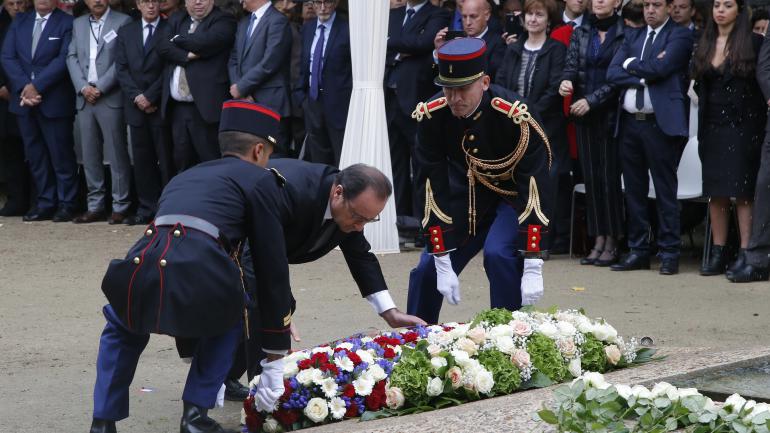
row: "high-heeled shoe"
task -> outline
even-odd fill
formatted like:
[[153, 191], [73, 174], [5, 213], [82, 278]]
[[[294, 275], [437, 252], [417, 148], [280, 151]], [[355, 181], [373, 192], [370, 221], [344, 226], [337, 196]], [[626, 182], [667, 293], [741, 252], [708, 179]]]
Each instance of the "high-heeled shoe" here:
[[611, 250], [604, 250], [612, 255], [610, 259], [602, 260], [599, 256], [595, 261], [594, 265], [600, 267], [608, 267], [617, 262], [618, 260], [618, 252], [616, 248]]
[[[599, 250], [595, 248], [592, 248], [588, 256], [581, 258], [580, 263], [580, 265], [594, 265], [603, 251], [604, 250]], [[590, 255], [596, 253], [596, 257], [590, 257]]]
[[700, 276], [712, 276], [721, 274], [725, 272], [726, 264], [726, 254], [725, 247], [720, 245], [713, 245], [711, 248], [710, 257], [707, 263], [700, 268]]

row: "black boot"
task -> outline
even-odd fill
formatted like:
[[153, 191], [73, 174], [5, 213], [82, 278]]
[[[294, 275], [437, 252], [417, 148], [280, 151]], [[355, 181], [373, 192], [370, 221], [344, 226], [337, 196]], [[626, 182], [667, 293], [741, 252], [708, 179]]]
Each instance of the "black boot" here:
[[727, 272], [726, 276], [729, 281], [738, 283], [760, 281], [767, 281], [770, 277], [770, 271], [768, 268], [764, 268], [752, 265], [748, 263], [744, 263], [744, 265], [736, 270]]
[[725, 247], [720, 245], [713, 245], [711, 249], [711, 254], [708, 261], [700, 270], [700, 275], [707, 276], [719, 275], [725, 272], [726, 262]]
[[106, 420], [98, 419], [94, 418], [89, 433], [116, 433], [115, 421]]
[[746, 249], [740, 248], [738, 254], [735, 261], [728, 267], [727, 272], [734, 273], [745, 266], [746, 262]]
[[248, 397], [249, 393], [249, 388], [241, 384], [238, 380], [234, 379], [227, 379], [224, 384], [225, 384], [225, 399], [229, 401], [244, 401]]
[[232, 430], [226, 430], [214, 420], [207, 416], [208, 409], [202, 408], [188, 402], [184, 402], [184, 409], [180, 425], [180, 433], [238, 433]]

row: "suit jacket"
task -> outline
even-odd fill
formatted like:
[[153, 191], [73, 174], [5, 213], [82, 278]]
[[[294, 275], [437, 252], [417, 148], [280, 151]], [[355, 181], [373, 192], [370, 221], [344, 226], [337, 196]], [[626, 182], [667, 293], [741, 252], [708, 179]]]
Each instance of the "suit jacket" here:
[[[8, 129], [8, 102], [0, 99], [0, 139], [4, 139], [7, 135]], [[12, 18], [4, 8], [0, 12], [0, 47], [12, 22]], [[9, 86], [7, 75], [0, 64], [0, 87]]]
[[[190, 34], [188, 32], [192, 20], [185, 10], [179, 11], [171, 16], [168, 21], [169, 26], [168, 37], [158, 41], [156, 48], [166, 63], [162, 88], [162, 100], [161, 113], [167, 114], [168, 103], [171, 98], [170, 87], [174, 69], [178, 66], [184, 67], [189, 86], [195, 105], [203, 119], [209, 123], [219, 123], [222, 103], [229, 98], [229, 85], [227, 69], [228, 57], [234, 41], [237, 24], [234, 17], [215, 6], [209, 14], [201, 22], [194, 33]], [[194, 60], [188, 60], [189, 51], [201, 57]]]
[[[765, 101], [770, 100], [770, 41], [767, 40], [770, 38], [770, 28], [769, 26], [768, 31], [765, 35], [757, 56], [757, 65], [756, 76], [758, 84], [764, 97]], [[770, 132], [770, 116], [769, 116], [765, 127], [766, 132]]]
[[[499, 31], [495, 31], [488, 25], [488, 29], [483, 38], [486, 44], [487, 73], [493, 80], [497, 74], [505, 56], [506, 46], [505, 41], [503, 40]], [[494, 20], [490, 20], [490, 25]]]
[[[629, 31], [622, 45], [615, 55], [607, 73], [608, 81], [624, 88], [620, 96], [621, 104], [628, 88], [642, 85], [640, 80], [644, 79], [648, 89], [658, 125], [666, 135], [687, 137], [689, 133], [686, 96], [688, 81], [686, 76], [693, 46], [693, 36], [692, 31], [675, 23], [670, 18], [654, 39], [651, 56], [646, 62], [641, 60], [642, 49], [647, 37], [647, 27]], [[623, 64], [627, 59], [635, 57], [624, 70]]]
[[[107, 14], [97, 42], [97, 55], [95, 60], [98, 80], [94, 84], [102, 93], [101, 100], [111, 108], [122, 108], [122, 98], [115, 73], [115, 58], [117, 31], [131, 20], [128, 16], [111, 9]], [[67, 58], [67, 66], [77, 96], [76, 107], [79, 111], [84, 108], [86, 101], [80, 92], [82, 88], [88, 85], [90, 46], [92, 31], [90, 23], [90, 14], [85, 14], [75, 19], [73, 23], [72, 38], [69, 46]]]
[[292, 37], [288, 19], [271, 5], [260, 19], [253, 31], [250, 39], [246, 41], [249, 24], [250, 14], [243, 18], [238, 24], [235, 42], [230, 53], [228, 68], [230, 82], [236, 84], [241, 94], [253, 97], [256, 102], [276, 110], [282, 116], [289, 116], [291, 112], [290, 97], [290, 56], [292, 45]]
[[[433, 61], [432, 54], [434, 47], [433, 41], [437, 32], [448, 24], [450, 16], [448, 11], [434, 6], [427, 1], [413, 16], [409, 22], [404, 27], [403, 23], [406, 16], [406, 6], [401, 7], [390, 10], [389, 19], [385, 77], [385, 85], [389, 87], [395, 86], [395, 91], [398, 101], [403, 113], [409, 117], [417, 102], [426, 100], [438, 90], [433, 81], [436, 72]], [[404, 54], [398, 61], [395, 57], [400, 53]]]
[[144, 21], [139, 19], [122, 27], [118, 32], [115, 67], [117, 79], [122, 91], [124, 112], [127, 124], [137, 126], [142, 125], [145, 114], [133, 102], [136, 97], [141, 94], [147, 98], [152, 105], [159, 107], [161, 102], [164, 64], [156, 48], [159, 40], [167, 38], [168, 34], [168, 25], [165, 19], [160, 19], [152, 37], [148, 42], [146, 53], [143, 44], [143, 31]]
[[2, 51], [2, 65], [7, 75], [11, 97], [9, 108], [12, 113], [19, 115], [29, 115], [30, 107], [19, 107], [21, 90], [31, 82], [43, 97], [41, 102], [37, 107], [44, 116], [51, 118], [70, 117], [74, 115], [75, 107], [74, 101], [75, 95], [67, 73], [66, 58], [71, 37], [73, 17], [56, 8], [49, 17], [41, 34], [34, 57], [31, 54], [32, 36], [36, 15], [35, 10], [17, 15], [6, 35]]
[[[352, 89], [352, 73], [349, 24], [347, 20], [337, 14], [327, 38], [326, 47], [323, 57], [320, 83], [323, 94], [320, 99], [326, 118], [332, 127], [338, 129], [344, 129], [345, 127]], [[318, 24], [317, 20], [312, 20], [304, 25], [302, 29], [302, 48], [300, 66], [300, 76], [294, 92], [295, 103], [301, 105], [307, 97], [310, 86], [310, 59], [313, 40]]]

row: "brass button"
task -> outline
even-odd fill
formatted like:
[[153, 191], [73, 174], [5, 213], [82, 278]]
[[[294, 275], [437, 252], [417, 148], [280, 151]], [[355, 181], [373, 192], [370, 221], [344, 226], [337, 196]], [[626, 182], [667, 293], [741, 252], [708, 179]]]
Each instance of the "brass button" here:
[[439, 238], [437, 237], [432, 240], [437, 243], [439, 242]]
[[174, 230], [173, 235], [178, 238], [179, 237], [181, 236], [181, 231], [177, 229], [178, 230]]
[[147, 229], [149, 230], [146, 230], [145, 234], [147, 235], [145, 236], [150, 236], [154, 233], [153, 232], [151, 229]]
[[469, 141], [474, 141], [476, 137], [474, 137], [476, 136], [472, 134], [468, 136]]
[[537, 241], [537, 237], [536, 236], [532, 236], [532, 241]]
[[478, 152], [478, 148], [473, 148], [472, 151], [473, 154], [477, 154]]
[[537, 244], [536, 243], [532, 243], [531, 246], [532, 248], [536, 248], [537, 246]]
[[165, 259], [161, 259], [159, 263], [161, 267], [165, 267], [167, 265], [167, 261]]
[[438, 234], [438, 230], [434, 229], [433, 231], [432, 229], [432, 234], [434, 234], [434, 235]]
[[440, 246], [439, 245], [435, 245], [434, 249], [437, 250], [441, 249], [440, 248]]
[[136, 256], [133, 260], [134, 263], [138, 265], [139, 263], [140, 265], [141, 261], [140, 257]]
[[538, 227], [537, 229], [536, 227], [532, 229], [532, 231], [533, 233], [537, 233], [538, 231]]

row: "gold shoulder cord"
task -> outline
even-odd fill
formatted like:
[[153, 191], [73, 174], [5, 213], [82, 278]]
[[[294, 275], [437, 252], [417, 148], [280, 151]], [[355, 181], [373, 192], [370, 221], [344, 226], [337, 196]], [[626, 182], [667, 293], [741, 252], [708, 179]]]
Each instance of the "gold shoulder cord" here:
[[422, 221], [422, 226], [426, 227], [429, 222], [431, 213], [434, 213], [439, 220], [447, 224], [452, 224], [453, 222], [451, 217], [446, 214], [440, 209], [435, 201], [433, 194], [432, 188], [430, 182], [430, 178], [426, 182], [426, 193], [424, 213], [424, 217]]
[[[239, 242], [237, 246], [231, 253], [231, 258], [235, 263], [240, 273], [240, 280], [242, 289], [244, 294], [245, 299], [247, 292], [245, 281], [245, 277], [239, 258], [241, 246], [241, 242]], [[243, 310], [244, 326], [244, 331], [245, 339], [248, 340], [250, 339], [250, 331], [248, 310], [248, 306], [245, 305]]]
[[493, 105], [495, 109], [506, 114], [515, 124], [520, 126], [521, 132], [518, 143], [513, 152], [502, 158], [493, 160], [485, 160], [475, 157], [465, 143], [464, 136], [461, 145], [466, 158], [469, 195], [469, 235], [476, 235], [476, 200], [475, 187], [477, 181], [496, 193], [507, 196], [514, 197], [519, 193], [494, 186], [493, 181], [513, 179], [515, 168], [523, 157], [528, 147], [530, 132], [529, 127], [532, 126], [545, 143], [548, 155], [548, 167], [551, 168], [552, 156], [549, 141], [544, 131], [537, 121], [533, 119], [528, 111], [526, 105], [516, 101], [507, 109]]

